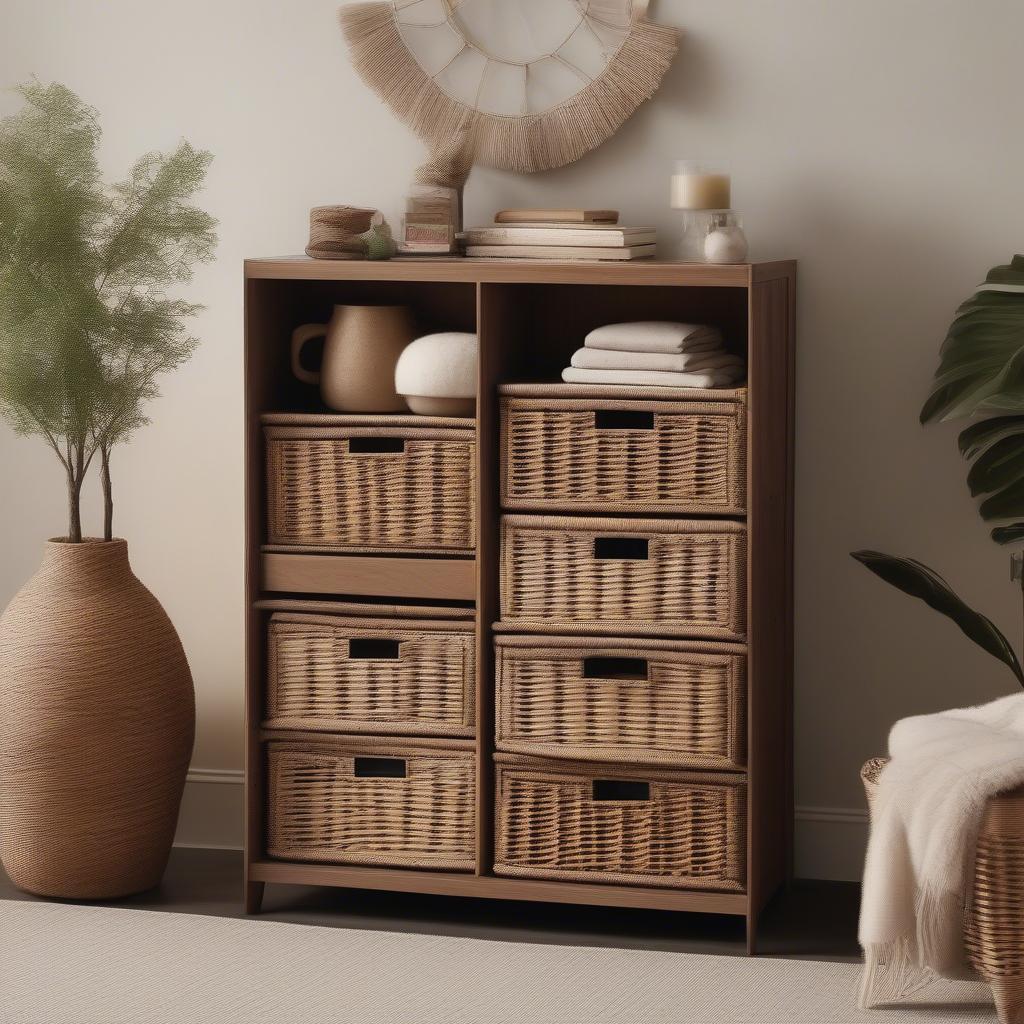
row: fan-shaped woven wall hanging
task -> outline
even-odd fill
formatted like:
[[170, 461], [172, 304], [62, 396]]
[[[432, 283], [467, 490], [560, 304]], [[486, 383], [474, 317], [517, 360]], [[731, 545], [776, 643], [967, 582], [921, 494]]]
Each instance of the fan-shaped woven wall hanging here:
[[454, 137], [469, 138], [475, 160], [501, 169], [530, 172], [557, 167], [574, 161], [610, 137], [643, 101], [654, 95], [677, 50], [677, 30], [647, 20], [647, 0], [398, 0], [345, 6], [339, 14], [356, 70], [404, 123], [416, 132], [434, 153], [446, 148]]

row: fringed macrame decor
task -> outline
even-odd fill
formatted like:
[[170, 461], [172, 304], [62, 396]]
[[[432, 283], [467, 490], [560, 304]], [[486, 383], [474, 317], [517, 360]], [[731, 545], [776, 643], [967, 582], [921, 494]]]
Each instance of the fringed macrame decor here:
[[520, 173], [556, 168], [574, 161], [609, 138], [643, 101], [653, 96], [677, 51], [677, 30], [647, 20], [647, 0], [397, 0], [393, 2], [358, 3], [341, 9], [340, 18], [357, 72], [434, 153], [446, 150], [455, 137], [470, 138], [475, 161]]

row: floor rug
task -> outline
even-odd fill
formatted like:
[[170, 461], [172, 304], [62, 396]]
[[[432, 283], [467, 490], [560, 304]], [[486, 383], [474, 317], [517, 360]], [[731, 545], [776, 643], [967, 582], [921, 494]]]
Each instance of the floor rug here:
[[623, 949], [549, 945], [308, 926], [40, 902], [0, 901], [0, 1020], [5, 1024], [687, 1024], [831, 1024], [995, 1021], [994, 1011], [983, 989], [975, 986], [937, 986], [918, 994], [913, 1005], [860, 1013], [854, 1006], [859, 967], [850, 963], [722, 956]]

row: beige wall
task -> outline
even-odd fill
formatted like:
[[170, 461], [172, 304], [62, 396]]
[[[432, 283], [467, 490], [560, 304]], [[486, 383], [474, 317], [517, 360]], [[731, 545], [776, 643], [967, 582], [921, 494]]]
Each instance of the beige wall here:
[[[950, 314], [989, 266], [1024, 248], [1024, 135], [1019, 128], [1019, 43], [1024, 34], [1024, 5], [1008, 0], [659, 0], [653, 13], [687, 31], [681, 52], [660, 93], [608, 144], [569, 168], [527, 178], [478, 169], [467, 191], [467, 218], [484, 222], [499, 204], [619, 206], [628, 222], [656, 224], [669, 239], [676, 223], [667, 202], [669, 163], [679, 157], [712, 156], [729, 167], [755, 255], [799, 258], [799, 322], [796, 735], [801, 869], [822, 876], [855, 874], [863, 832], [856, 770], [864, 758], [883, 749], [888, 725], [899, 716], [990, 698], [1011, 689], [1011, 676], [936, 617], [869, 577], [845, 553], [861, 545], [908, 553], [933, 564], [1015, 638], [1020, 632], [1020, 604], [1007, 580], [1007, 555], [989, 542], [965, 488], [952, 427], [920, 429], [916, 418]], [[308, 206], [331, 201], [378, 205], [393, 219], [422, 148], [358, 81], [349, 67], [335, 19], [336, 0], [180, 0], [170, 5], [149, 0], [5, 0], [0, 11], [0, 78], [5, 86], [29, 76], [62, 80], [101, 110], [105, 133], [103, 164], [116, 175], [142, 150], [169, 146], [182, 135], [216, 154], [204, 203], [221, 220], [220, 258], [198, 275], [192, 295], [209, 306], [195, 326], [204, 343], [190, 364], [166, 382], [151, 425], [115, 458], [118, 532], [129, 538], [136, 572], [161, 597], [182, 634], [196, 680], [199, 714], [195, 780], [181, 827], [184, 840], [235, 842], [241, 741], [241, 262], [243, 257], [301, 251]], [[3, 481], [0, 604], [5, 602], [37, 565], [41, 540], [63, 530], [62, 482], [56, 464], [40, 443], [0, 431], [0, 471]], [[97, 500], [89, 496], [88, 523], [98, 525]]]

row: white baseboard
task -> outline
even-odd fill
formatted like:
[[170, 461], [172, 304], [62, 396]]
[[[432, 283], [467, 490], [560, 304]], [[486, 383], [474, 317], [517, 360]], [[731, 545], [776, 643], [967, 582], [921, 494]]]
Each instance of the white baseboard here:
[[228, 770], [193, 768], [188, 773], [175, 839], [175, 846], [190, 848], [208, 849], [241, 850], [244, 832], [244, 773], [240, 770]]
[[795, 875], [799, 878], [848, 881], [861, 881], [868, 830], [867, 812], [861, 809], [810, 807], [797, 806], [795, 810]]
[[[855, 881], [860, 880], [867, 835], [867, 814], [858, 809], [811, 807], [797, 807], [795, 814], [795, 866], [797, 878]], [[242, 846], [244, 811], [243, 771], [194, 768], [189, 771], [175, 841], [175, 846], [202, 849], [240, 850]]]

